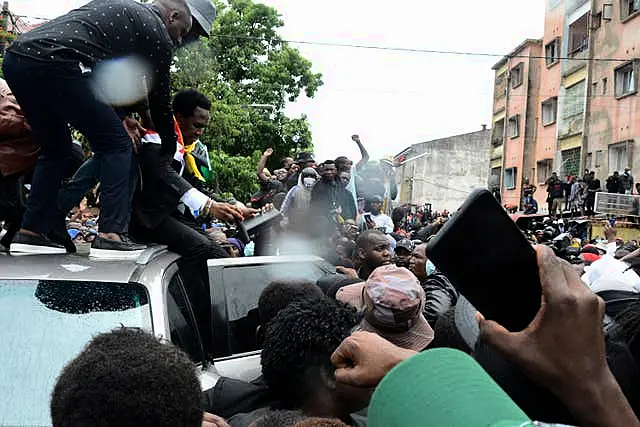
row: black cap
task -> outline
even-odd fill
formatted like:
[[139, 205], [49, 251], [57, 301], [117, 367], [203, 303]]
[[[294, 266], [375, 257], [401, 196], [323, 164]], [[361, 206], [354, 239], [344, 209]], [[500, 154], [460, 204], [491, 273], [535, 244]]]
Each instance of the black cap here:
[[396, 245], [396, 251], [398, 250], [397, 249], [401, 248], [405, 249], [410, 252], [413, 252], [414, 248], [415, 248], [413, 242], [406, 238], [402, 238]]

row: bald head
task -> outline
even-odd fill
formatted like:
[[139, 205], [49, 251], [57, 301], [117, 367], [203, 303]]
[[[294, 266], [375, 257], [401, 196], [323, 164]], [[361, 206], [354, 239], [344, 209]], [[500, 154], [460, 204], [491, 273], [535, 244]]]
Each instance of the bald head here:
[[192, 18], [190, 10], [186, 0], [157, 0], [153, 3], [159, 10], [163, 21], [171, 38], [176, 45], [181, 44], [183, 39], [191, 29], [192, 25]]

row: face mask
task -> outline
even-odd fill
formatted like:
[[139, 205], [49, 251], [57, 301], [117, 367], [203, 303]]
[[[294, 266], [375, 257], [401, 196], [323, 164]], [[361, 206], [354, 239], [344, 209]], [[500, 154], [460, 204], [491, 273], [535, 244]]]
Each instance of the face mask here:
[[314, 178], [308, 177], [302, 179], [303, 185], [308, 189], [312, 188], [315, 185], [316, 181]]
[[427, 260], [426, 265], [426, 272], [427, 276], [429, 276], [436, 272], [436, 266], [429, 260]]

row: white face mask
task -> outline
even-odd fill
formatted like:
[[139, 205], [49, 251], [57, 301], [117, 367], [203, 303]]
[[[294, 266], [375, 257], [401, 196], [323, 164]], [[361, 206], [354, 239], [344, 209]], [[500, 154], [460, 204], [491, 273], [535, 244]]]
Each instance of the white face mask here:
[[308, 189], [312, 188], [315, 185], [316, 181], [314, 178], [310, 177], [307, 177], [302, 179], [303, 185]]

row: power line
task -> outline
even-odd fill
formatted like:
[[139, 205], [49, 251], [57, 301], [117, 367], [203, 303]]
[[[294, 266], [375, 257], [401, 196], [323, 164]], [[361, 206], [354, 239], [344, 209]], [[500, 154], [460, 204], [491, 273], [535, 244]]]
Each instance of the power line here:
[[[282, 42], [294, 44], [329, 47], [346, 48], [413, 53], [421, 53], [447, 55], [483, 57], [504, 58], [549, 59], [545, 56], [517, 55], [503, 54], [484, 52], [477, 52], [415, 48], [384, 46], [360, 44], [302, 40], [286, 39], [270, 39], [265, 37], [261, 37], [237, 35], [211, 34], [211, 36], [216, 38], [267, 42]], [[630, 59], [608, 58], [585, 58], [559, 57], [555, 60], [561, 61], [565, 60], [578, 61], [613, 62], [628, 62]], [[40, 17], [14, 14], [16, 17], [48, 21], [51, 19]]]
[[23, 15], [13, 14], [15, 17], [22, 18], [40, 20], [45, 21], [49, 21], [50, 19], [51, 18], [46, 18], [40, 17]]
[[[469, 56], [483, 57], [508, 58], [549, 59], [545, 56], [513, 55], [482, 52], [476, 52], [415, 48], [395, 47], [372, 45], [316, 41], [285, 39], [271, 39], [264, 37], [259, 37], [235, 35], [212, 34], [211, 37], [226, 39], [244, 40], [253, 41], [261, 41], [270, 43], [275, 42], [284, 42], [294, 44], [318, 46], [361, 49], [413, 53], [421, 53], [446, 55]], [[584, 58], [560, 57], [555, 59], [560, 61], [565, 60], [577, 61], [628, 62], [630, 59], [604, 58]]]

